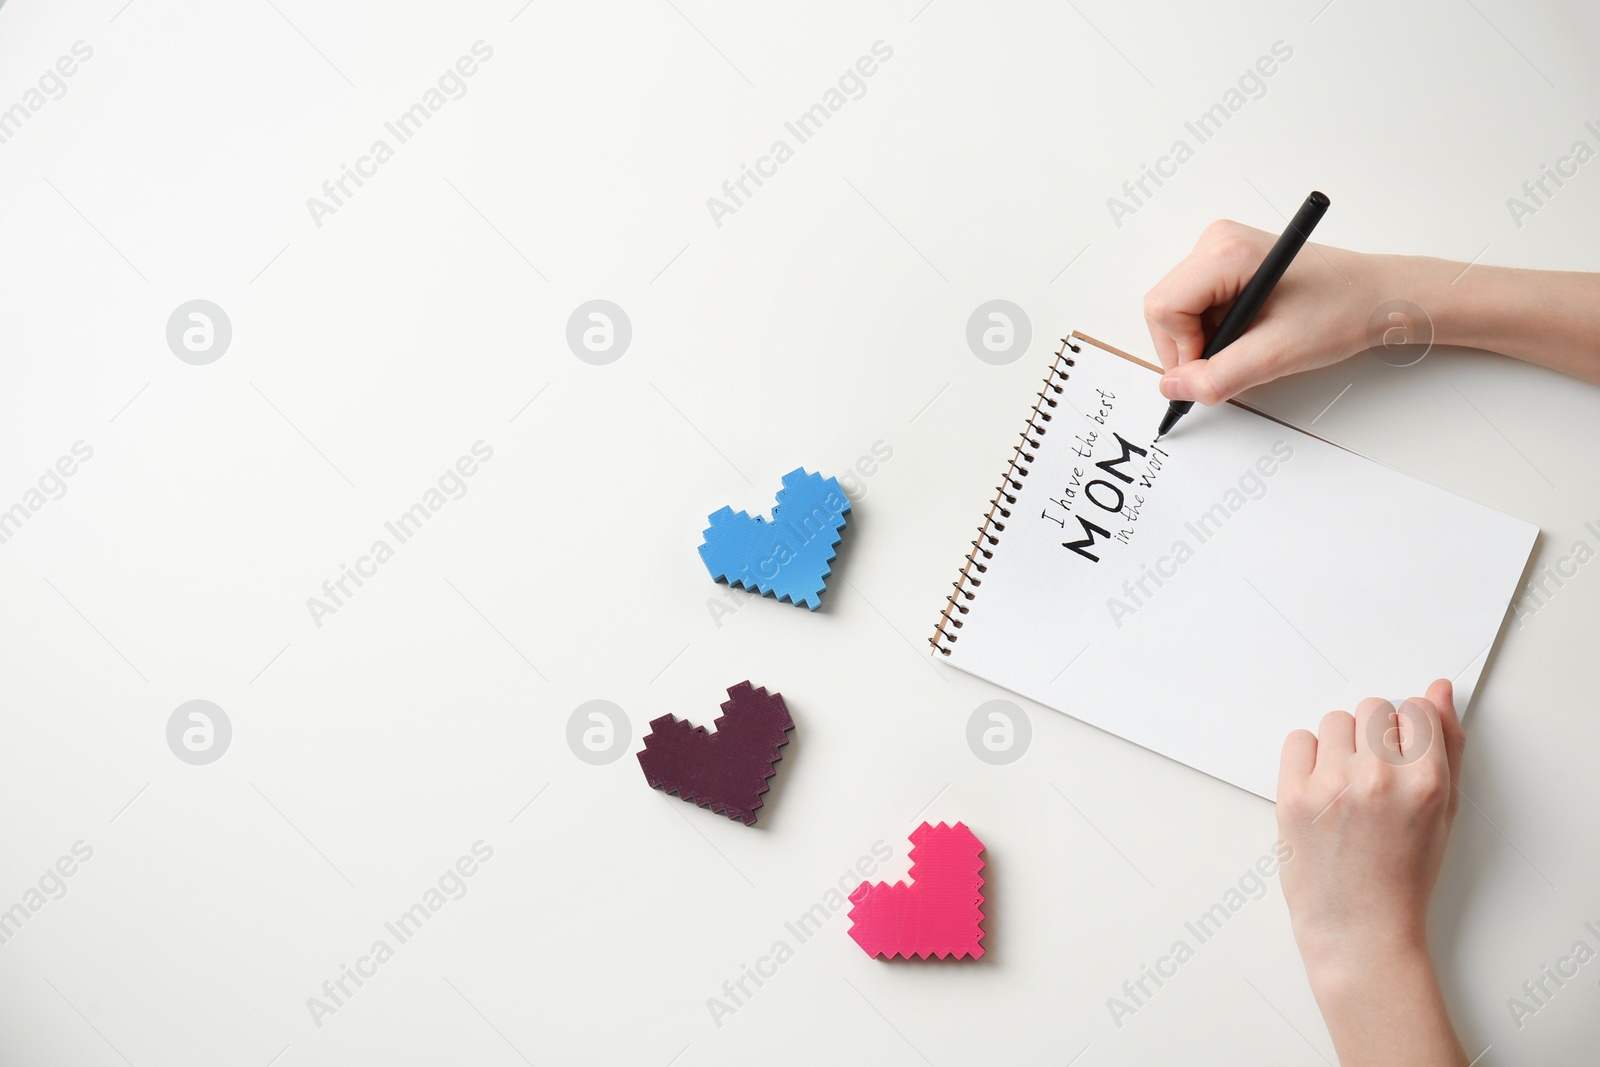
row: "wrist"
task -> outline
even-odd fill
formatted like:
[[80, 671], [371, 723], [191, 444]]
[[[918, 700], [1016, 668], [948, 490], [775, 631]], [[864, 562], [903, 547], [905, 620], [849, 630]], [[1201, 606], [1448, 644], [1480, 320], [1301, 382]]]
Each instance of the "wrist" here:
[[1375, 306], [1391, 303], [1408, 304], [1422, 312], [1421, 321], [1410, 322], [1406, 343], [1458, 343], [1441, 337], [1442, 333], [1458, 330], [1461, 322], [1458, 291], [1452, 283], [1457, 279], [1461, 265], [1430, 257], [1406, 255], [1373, 255], [1374, 271], [1378, 280]]
[[1506, 340], [1527, 324], [1522, 322], [1516, 273], [1503, 268], [1471, 265], [1437, 258], [1414, 256], [1384, 256], [1391, 261], [1386, 300], [1402, 300], [1422, 310], [1423, 320], [1414, 325], [1414, 343], [1457, 346], [1505, 351]]
[[1318, 1000], [1345, 1001], [1365, 995], [1375, 983], [1407, 985], [1435, 985], [1433, 967], [1425, 936], [1421, 931], [1414, 933], [1401, 932], [1356, 938], [1338, 936], [1301, 938], [1302, 953], [1309, 981]]
[[1447, 1067], [1470, 1067], [1454, 1030], [1425, 944], [1419, 939], [1410, 943], [1373, 944], [1358, 954], [1340, 952], [1314, 963], [1308, 954], [1307, 963], [1312, 989], [1327, 1024], [1341, 1063], [1359, 1067], [1403, 1063]]

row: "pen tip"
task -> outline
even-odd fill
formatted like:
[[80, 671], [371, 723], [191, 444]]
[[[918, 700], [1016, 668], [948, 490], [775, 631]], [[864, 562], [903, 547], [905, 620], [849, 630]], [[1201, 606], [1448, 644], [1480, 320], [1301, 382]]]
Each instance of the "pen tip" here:
[[1158, 432], [1158, 433], [1155, 439], [1157, 443], [1163, 438], [1164, 434]]

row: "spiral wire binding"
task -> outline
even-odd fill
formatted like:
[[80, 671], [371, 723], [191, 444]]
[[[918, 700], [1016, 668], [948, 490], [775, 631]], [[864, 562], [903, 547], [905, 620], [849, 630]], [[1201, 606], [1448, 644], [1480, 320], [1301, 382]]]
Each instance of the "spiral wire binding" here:
[[1063, 392], [1062, 383], [1071, 378], [1066, 369], [1075, 366], [1075, 360], [1068, 353], [1078, 354], [1082, 349], [1069, 338], [1063, 338], [1032, 410], [990, 508], [978, 530], [978, 535], [942, 612], [930, 645], [945, 656], [951, 655], [951, 646], [960, 636], [952, 631], [962, 629], [962, 618], [971, 610], [968, 602], [972, 601], [987, 569], [986, 561], [993, 558], [993, 547], [999, 544], [998, 534], [1002, 533], [1011, 514], [1008, 506], [1018, 502], [1014, 492], [1020, 490], [1044, 435], [1053, 416], [1051, 412], [1060, 402], [1054, 398]]

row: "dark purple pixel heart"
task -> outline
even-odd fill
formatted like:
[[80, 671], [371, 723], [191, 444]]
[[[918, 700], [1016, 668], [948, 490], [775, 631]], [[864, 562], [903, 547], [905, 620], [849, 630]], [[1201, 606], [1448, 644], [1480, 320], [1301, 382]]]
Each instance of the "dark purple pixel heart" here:
[[756, 816], [794, 724], [781, 696], [745, 681], [729, 688], [713, 733], [668, 714], [650, 721], [651, 732], [643, 738], [645, 749], [636, 754], [649, 785], [752, 826]]

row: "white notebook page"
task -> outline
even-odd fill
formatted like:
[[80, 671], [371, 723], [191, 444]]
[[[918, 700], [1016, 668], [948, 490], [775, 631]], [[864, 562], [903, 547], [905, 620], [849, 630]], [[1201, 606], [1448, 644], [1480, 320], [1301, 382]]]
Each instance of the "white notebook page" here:
[[1271, 800], [1275, 794], [1279, 751], [1286, 733], [1300, 726], [1314, 731], [1326, 710], [1353, 709], [1362, 698], [1419, 696], [1434, 677], [1453, 677], [1458, 710], [1466, 710], [1539, 531], [1535, 527], [1232, 404], [1196, 409], [1158, 444], [1153, 438], [1167, 403], [1156, 390], [1157, 372], [1076, 334], [1073, 361], [1038, 443], [1012, 505], [984, 566], [956, 629], [945, 624], [949, 664]]

